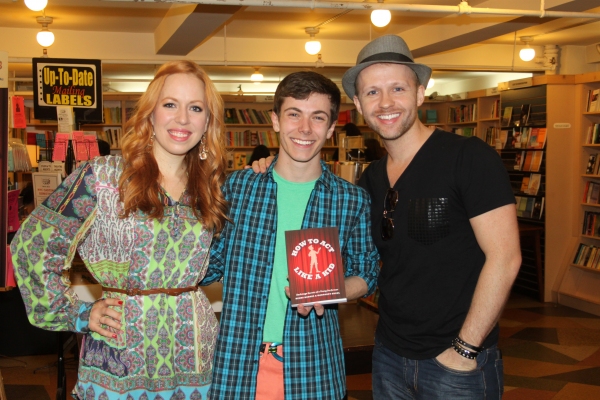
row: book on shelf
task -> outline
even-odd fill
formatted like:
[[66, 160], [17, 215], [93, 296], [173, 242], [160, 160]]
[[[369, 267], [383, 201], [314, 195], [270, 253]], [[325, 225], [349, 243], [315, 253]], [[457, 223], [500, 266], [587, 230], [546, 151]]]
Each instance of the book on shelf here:
[[600, 143], [600, 124], [593, 124], [588, 127], [586, 139], [586, 144], [596, 144]]
[[525, 152], [517, 152], [515, 155], [515, 161], [513, 169], [519, 171], [522, 169], [524, 160], [525, 158]]
[[499, 111], [500, 103], [500, 99], [496, 99], [492, 105], [491, 113], [490, 118], [494, 119], [495, 118], [499, 118]]
[[537, 195], [540, 188], [541, 184], [542, 175], [538, 173], [532, 173], [530, 176], [529, 182], [528, 183], [527, 194], [535, 196]]
[[[520, 137], [518, 134], [518, 130], [514, 129], [511, 129], [505, 130], [506, 134], [506, 140], [504, 143], [504, 148], [507, 149], [514, 149], [518, 141], [520, 144]], [[515, 134], [517, 134], [516, 138]]]
[[520, 217], [524, 217], [524, 213], [527, 207], [527, 202], [528, 198], [526, 197], [518, 197], [518, 201], [516, 205], [517, 207], [517, 216]]
[[530, 176], [523, 176], [520, 188], [520, 192], [526, 193], [527, 189], [528, 189], [529, 185]]
[[594, 269], [598, 269], [600, 260], [600, 249], [596, 246], [580, 243], [574, 255], [573, 264], [579, 266]]
[[532, 218], [534, 219], [538, 219], [538, 220], [542, 219], [544, 207], [545, 198], [543, 196], [540, 200], [540, 198], [535, 198], [534, 207], [532, 213]]
[[245, 152], [234, 152], [234, 162], [233, 169], [243, 169], [247, 164], [247, 153]]
[[589, 92], [589, 98], [587, 110], [589, 112], [595, 112], [600, 110], [600, 89], [594, 89]]
[[519, 118], [519, 124], [522, 128], [523, 127], [528, 123], [530, 111], [530, 104], [523, 104], [521, 107]]
[[523, 217], [526, 218], [532, 218], [534, 206], [535, 206], [535, 198], [531, 197], [528, 197], [526, 201], [526, 207], [524, 211], [523, 212]]
[[427, 109], [425, 113], [425, 118], [426, 116], [425, 122], [428, 124], [436, 123], [438, 122], [437, 111], [438, 110], [432, 109]]
[[485, 141], [491, 146], [495, 146], [496, 145], [496, 141], [499, 137], [498, 132], [496, 127], [492, 126], [491, 126], [486, 129]]
[[535, 152], [527, 151], [525, 155], [525, 159], [523, 163], [522, 170], [523, 171], [531, 171], [531, 164], [532, 166], [533, 153]]
[[226, 153], [227, 169], [231, 169], [230, 170], [234, 169], [234, 155], [232, 151], [227, 151]]
[[511, 121], [512, 117], [512, 112], [513, 108], [512, 106], [508, 106], [504, 108], [501, 120], [501, 126], [506, 127], [510, 126]]
[[599, 184], [595, 182], [588, 181], [586, 184], [584, 192], [583, 203], [594, 204], [598, 204], [598, 201], [600, 197], [600, 184]]
[[538, 172], [540, 170], [543, 159], [544, 152], [542, 151], [532, 151], [533, 155], [531, 160], [531, 164], [530, 171], [534, 172]]
[[521, 137], [521, 142], [520, 147], [523, 148], [527, 148], [529, 144], [530, 133], [531, 133], [532, 128], [530, 127], [521, 127], [521, 134], [520, 139]]
[[537, 135], [535, 148], [538, 149], [544, 149], [545, 147], [547, 135], [547, 128], [543, 127], [539, 127], [538, 130]]
[[337, 226], [286, 231], [285, 236], [289, 280], [290, 298], [293, 307], [300, 305], [324, 304], [346, 302], [344, 268], [341, 255], [341, 250]]
[[590, 154], [586, 168], [585, 174], [588, 175], [592, 175], [596, 174], [597, 168], [598, 157], [598, 153], [592, 153], [594, 154]]

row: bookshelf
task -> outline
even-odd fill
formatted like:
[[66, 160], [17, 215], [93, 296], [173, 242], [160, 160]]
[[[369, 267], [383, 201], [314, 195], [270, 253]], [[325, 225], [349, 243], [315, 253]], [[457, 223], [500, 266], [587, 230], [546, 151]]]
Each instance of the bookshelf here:
[[422, 122], [428, 126], [433, 126], [465, 136], [476, 136], [485, 141], [493, 145], [496, 136], [500, 125], [499, 110], [500, 96], [497, 94], [488, 94], [489, 90], [479, 90], [463, 93], [464, 99], [455, 99], [431, 100], [427, 99], [420, 108], [420, 118]]
[[597, 130], [600, 123], [600, 110], [596, 109], [590, 110], [590, 93], [600, 91], [600, 74], [587, 74], [582, 77], [582, 82], [576, 85], [576, 113], [578, 120], [576, 126], [579, 147], [577, 163], [578, 174], [575, 193], [576, 199], [572, 202], [577, 205], [574, 214], [574, 221], [575, 239], [568, 254], [563, 275], [558, 288], [558, 302], [565, 305], [595, 314], [600, 316], [600, 225], [600, 206], [598, 198], [600, 190], [600, 171], [598, 167], [600, 160], [600, 141]]
[[547, 131], [547, 84], [529, 87], [501, 92], [499, 114], [502, 118], [498, 140], [495, 145], [506, 168], [516, 200], [517, 215], [521, 231], [525, 232], [528, 228], [537, 229], [540, 238], [533, 242], [521, 234], [522, 265], [512, 290], [540, 299], [544, 299], [544, 267], [545, 243], [544, 236], [546, 211]]

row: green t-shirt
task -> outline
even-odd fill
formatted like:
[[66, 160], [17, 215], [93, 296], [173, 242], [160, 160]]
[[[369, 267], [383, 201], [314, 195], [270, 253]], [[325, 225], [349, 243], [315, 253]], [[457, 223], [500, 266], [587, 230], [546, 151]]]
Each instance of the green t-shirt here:
[[316, 181], [298, 183], [285, 180], [273, 170], [273, 176], [277, 186], [277, 228], [274, 263], [271, 281], [265, 322], [264, 327], [263, 342], [283, 342], [283, 331], [288, 301], [284, 288], [289, 285], [285, 240], [285, 231], [301, 229], [305, 211]]

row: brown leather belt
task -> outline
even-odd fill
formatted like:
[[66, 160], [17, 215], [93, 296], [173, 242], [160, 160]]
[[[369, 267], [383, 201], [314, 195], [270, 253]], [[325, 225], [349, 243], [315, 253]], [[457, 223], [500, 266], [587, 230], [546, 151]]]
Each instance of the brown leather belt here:
[[140, 289], [134, 289], [132, 288], [128, 289], [110, 288], [102, 286], [103, 291], [120, 293], [125, 294], [129, 296], [140, 296], [156, 294], [166, 294], [170, 296], [177, 296], [183, 293], [197, 290], [197, 286], [189, 287], [168, 289], [160, 288], [144, 290]]

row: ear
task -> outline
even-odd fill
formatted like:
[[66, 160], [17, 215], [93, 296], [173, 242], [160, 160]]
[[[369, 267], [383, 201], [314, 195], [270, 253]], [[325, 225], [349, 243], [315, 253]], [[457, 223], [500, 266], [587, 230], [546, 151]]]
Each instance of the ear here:
[[425, 94], [425, 88], [423, 85], [419, 85], [417, 92], [417, 106], [421, 106], [423, 104], [425, 97], [424, 92]]
[[362, 116], [363, 114], [362, 109], [360, 103], [360, 102], [357, 96], [356, 95], [353, 97], [353, 101], [358, 111]]
[[279, 132], [280, 131], [280, 127], [279, 120], [277, 115], [273, 110], [271, 116], [271, 117], [273, 125], [273, 128], [275, 132]]
[[335, 130], [336, 125], [337, 121], [338, 120], [334, 121], [330, 127], [327, 132], [326, 138], [329, 139], [331, 138]]

